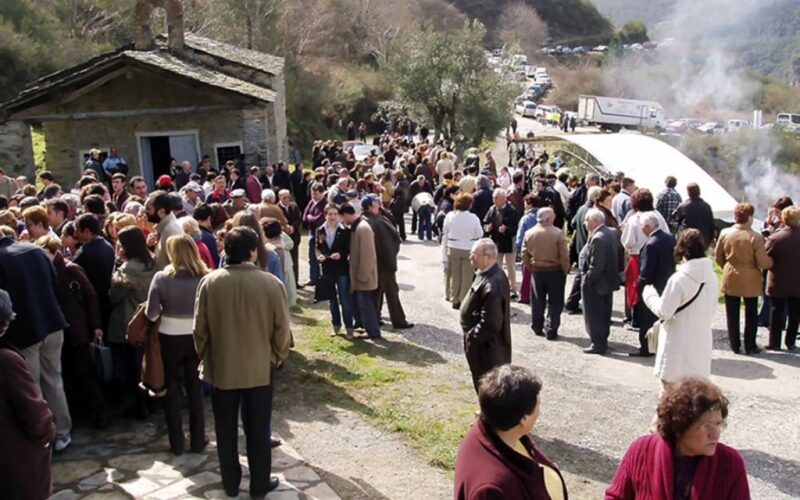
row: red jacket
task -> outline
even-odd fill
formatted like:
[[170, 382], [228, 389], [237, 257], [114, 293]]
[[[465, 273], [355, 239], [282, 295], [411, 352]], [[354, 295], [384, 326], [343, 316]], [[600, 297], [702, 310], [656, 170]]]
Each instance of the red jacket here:
[[262, 187], [260, 182], [256, 176], [248, 175], [246, 183], [246, 191], [247, 197], [250, 203], [257, 204], [262, 202], [261, 197]]
[[[553, 469], [560, 475], [558, 469], [533, 443], [526, 435], [521, 441], [535, 462], [523, 456], [510, 448], [495, 433], [488, 430], [482, 420], [478, 420], [467, 434], [459, 450], [456, 463], [454, 500], [550, 500], [545, 485], [543, 469], [537, 464], [543, 464]], [[568, 498], [565, 484], [562, 476], [564, 499]]]
[[[605, 500], [657, 500], [674, 498], [673, 446], [657, 433], [639, 438], [632, 443], [625, 455], [605, 495]], [[735, 449], [719, 443], [713, 456], [701, 458], [697, 464], [692, 489], [692, 500], [750, 500], [748, 480], [743, 459]]]

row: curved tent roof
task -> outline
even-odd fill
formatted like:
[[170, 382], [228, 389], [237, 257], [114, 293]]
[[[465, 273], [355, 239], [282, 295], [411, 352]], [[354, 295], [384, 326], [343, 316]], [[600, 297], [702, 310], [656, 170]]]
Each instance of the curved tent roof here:
[[574, 134], [557, 136], [552, 139], [564, 140], [576, 145], [590, 154], [609, 172], [621, 171], [636, 181], [637, 186], [650, 189], [655, 196], [663, 189], [666, 176], [672, 175], [678, 179], [677, 191], [687, 200], [686, 184], [693, 182], [700, 186], [701, 196], [712, 208], [715, 218], [723, 220], [732, 220], [734, 207], [738, 203], [729, 193], [698, 165], [678, 150], [664, 142], [644, 135], [623, 133], [621, 134]]

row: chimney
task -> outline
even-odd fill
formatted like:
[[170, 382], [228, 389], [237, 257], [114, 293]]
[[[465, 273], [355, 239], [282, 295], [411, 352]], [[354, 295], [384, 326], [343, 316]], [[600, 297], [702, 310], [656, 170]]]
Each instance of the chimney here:
[[172, 50], [181, 51], [184, 47], [184, 27], [182, 3], [178, 0], [138, 0], [134, 11], [136, 28], [134, 43], [136, 50], [152, 50], [156, 47], [154, 38], [150, 27], [152, 14], [155, 8], [164, 8], [167, 16], [167, 25], [168, 47]]

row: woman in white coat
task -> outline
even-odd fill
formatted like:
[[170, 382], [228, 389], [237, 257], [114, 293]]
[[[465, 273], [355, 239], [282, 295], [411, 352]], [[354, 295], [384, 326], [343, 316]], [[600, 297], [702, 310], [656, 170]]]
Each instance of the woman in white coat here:
[[719, 287], [711, 259], [706, 256], [704, 240], [700, 232], [695, 229], [687, 229], [680, 234], [675, 249], [675, 258], [686, 260], [669, 279], [661, 297], [652, 285], [645, 287], [642, 298], [647, 307], [663, 321], [659, 336], [655, 364], [655, 376], [661, 380], [662, 392], [684, 377], [709, 378], [711, 366], [712, 344], [712, 320], [718, 301]]

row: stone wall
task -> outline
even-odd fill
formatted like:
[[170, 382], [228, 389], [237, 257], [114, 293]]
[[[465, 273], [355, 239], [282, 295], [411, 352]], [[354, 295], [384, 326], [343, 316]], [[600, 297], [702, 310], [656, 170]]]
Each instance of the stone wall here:
[[201, 156], [207, 154], [215, 158], [214, 144], [218, 143], [243, 141], [243, 122], [241, 110], [216, 111], [211, 115], [199, 112], [167, 115], [151, 115], [135, 117], [69, 121], [44, 122], [44, 131], [47, 145], [46, 160], [48, 166], [60, 183], [70, 183], [76, 181], [82, 170], [82, 161], [78, 152], [95, 147], [106, 148], [115, 145], [129, 166], [129, 176], [141, 174], [137, 133], [197, 130], [199, 137]]
[[8, 176], [13, 176], [26, 175], [29, 180], [33, 180], [35, 175], [35, 169], [31, 135], [29, 126], [25, 123], [20, 121], [8, 121], [10, 122], [0, 123], [0, 166]]

